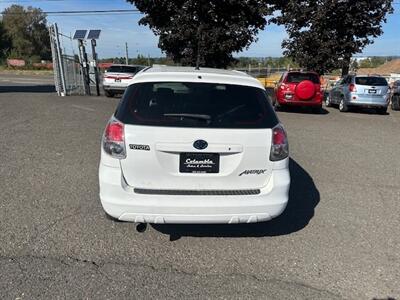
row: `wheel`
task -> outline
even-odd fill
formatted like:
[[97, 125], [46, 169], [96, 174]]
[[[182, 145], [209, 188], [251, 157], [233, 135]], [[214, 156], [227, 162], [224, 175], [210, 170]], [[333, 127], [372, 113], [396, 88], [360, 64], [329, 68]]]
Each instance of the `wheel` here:
[[114, 93], [113, 93], [110, 91], [105, 90], [105, 96], [108, 97], [114, 97]]
[[331, 107], [332, 106], [331, 97], [329, 94], [328, 95], [325, 100], [325, 106], [327, 107]]
[[376, 111], [378, 114], [385, 115], [387, 112], [387, 107], [379, 107], [381, 108], [377, 108]]
[[400, 110], [400, 95], [394, 95], [392, 98], [391, 108], [396, 111]]
[[339, 111], [342, 112], [346, 112], [348, 111], [348, 107], [344, 100], [344, 98], [342, 97], [339, 104]]
[[279, 104], [278, 100], [275, 100], [274, 106], [275, 110], [276, 111], [278, 111], [282, 110], [282, 106]]

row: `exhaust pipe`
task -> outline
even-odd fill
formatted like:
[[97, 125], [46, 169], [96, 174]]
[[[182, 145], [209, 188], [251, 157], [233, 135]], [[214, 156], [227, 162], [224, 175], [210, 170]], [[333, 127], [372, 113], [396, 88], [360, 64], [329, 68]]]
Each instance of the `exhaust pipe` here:
[[144, 233], [146, 231], [147, 227], [147, 223], [137, 223], [136, 226], [136, 231], [140, 233]]

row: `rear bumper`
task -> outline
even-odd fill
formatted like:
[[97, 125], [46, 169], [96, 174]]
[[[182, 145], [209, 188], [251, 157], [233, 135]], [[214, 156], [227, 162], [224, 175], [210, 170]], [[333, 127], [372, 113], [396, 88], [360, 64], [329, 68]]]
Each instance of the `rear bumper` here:
[[298, 100], [296, 99], [290, 100], [286, 99], [282, 99], [282, 97], [278, 97], [277, 100], [280, 105], [291, 106], [314, 106], [312, 107], [321, 106], [322, 104], [322, 96], [321, 98], [317, 98], [305, 101]]
[[99, 173], [100, 197], [102, 205], [106, 213], [117, 219], [124, 221], [150, 223], [249, 223], [266, 221], [278, 216], [285, 210], [288, 200], [290, 181], [289, 167], [277, 170], [273, 170], [272, 175], [267, 185], [256, 195], [234, 196], [212, 196], [158, 195], [136, 194], [132, 188], [124, 186], [123, 180], [120, 168], [111, 167], [100, 164]]
[[387, 107], [389, 104], [389, 97], [386, 96], [382, 97], [374, 97], [376, 98], [369, 97], [365, 97], [355, 96], [357, 97], [356, 99], [352, 99], [351, 97], [350, 101], [347, 104], [351, 106], [368, 107]]
[[127, 86], [121, 86], [105, 85], [103, 83], [103, 88], [106, 92], [107, 91], [124, 92], [127, 88]]

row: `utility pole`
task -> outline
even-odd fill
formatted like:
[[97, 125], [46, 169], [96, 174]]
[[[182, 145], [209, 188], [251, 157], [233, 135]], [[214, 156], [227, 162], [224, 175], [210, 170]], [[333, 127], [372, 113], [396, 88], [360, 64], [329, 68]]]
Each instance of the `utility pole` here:
[[126, 51], [126, 65], [129, 65], [129, 61], [128, 48], [128, 44], [126, 41], [125, 45]]

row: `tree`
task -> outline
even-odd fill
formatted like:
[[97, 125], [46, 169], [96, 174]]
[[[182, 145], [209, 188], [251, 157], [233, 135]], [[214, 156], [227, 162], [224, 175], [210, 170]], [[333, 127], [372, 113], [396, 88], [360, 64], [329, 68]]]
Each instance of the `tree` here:
[[193, 66], [197, 64], [210, 67], [226, 67], [234, 61], [232, 53], [247, 49], [256, 39], [256, 34], [266, 26], [266, 16], [272, 12], [264, 0], [221, 0], [217, 1], [203, 0], [179, 0], [175, 1], [163, 0], [126, 0], [134, 5], [145, 15], [138, 23], [149, 26], [155, 35], [159, 36], [159, 46], [174, 62]]
[[0, 60], [2, 61], [7, 55], [11, 47], [11, 42], [5, 31], [4, 26], [2, 21], [0, 21]]
[[13, 5], [3, 11], [3, 23], [5, 31], [11, 42], [11, 50], [13, 53], [21, 58], [30, 58], [35, 56], [44, 59], [50, 59], [51, 57], [50, 43], [48, 33], [46, 16], [41, 9], [31, 7], [25, 8], [19, 5]]
[[285, 50], [284, 54], [291, 57], [303, 67], [316, 70], [322, 74], [337, 68], [342, 68], [342, 75], [348, 74], [351, 59], [352, 55], [361, 52], [368, 45], [373, 43], [373, 39], [383, 34], [382, 23], [386, 21], [387, 14], [393, 12], [392, 0], [362, 0], [358, 1], [346, 0], [337, 1], [327, 0], [312, 0], [304, 1], [290, 0], [283, 3], [278, 2], [274, 8], [281, 10], [281, 14], [272, 19], [272, 21], [285, 26], [289, 37], [282, 44]]

